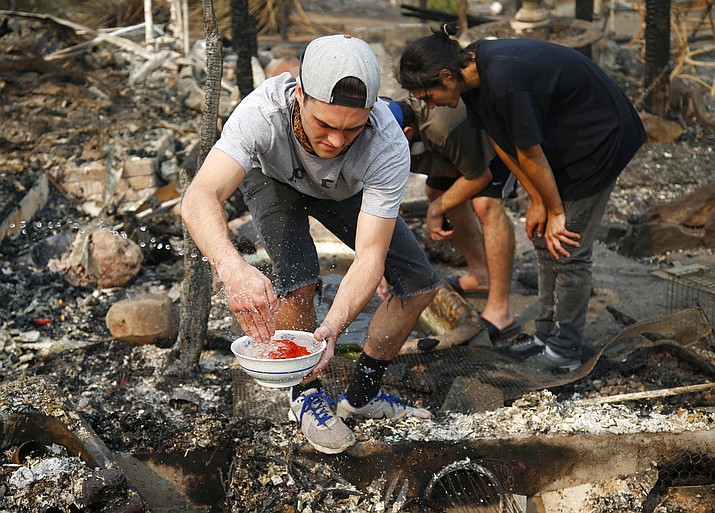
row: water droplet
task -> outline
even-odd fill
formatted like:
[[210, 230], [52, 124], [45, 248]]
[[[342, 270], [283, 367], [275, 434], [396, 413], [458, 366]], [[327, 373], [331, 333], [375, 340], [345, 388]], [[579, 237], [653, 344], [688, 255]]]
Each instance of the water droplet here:
[[10, 229], [14, 229], [16, 225], [13, 223], [12, 222], [9, 226]]
[[156, 248], [160, 250], [163, 249], [163, 245], [164, 244], [160, 243], [158, 244], [157, 244]]
[[147, 227], [145, 226], [141, 226], [140, 229], [140, 231], [145, 232], [147, 231]]
[[145, 248], [146, 247], [146, 243], [145, 242], [141, 242], [140, 245], [141, 248]]
[[42, 222], [38, 221], [35, 223], [35, 227], [39, 229], [40, 228], [42, 228]]
[[202, 259], [203, 262], [208, 262], [208, 261], [207, 257], [203, 256]]

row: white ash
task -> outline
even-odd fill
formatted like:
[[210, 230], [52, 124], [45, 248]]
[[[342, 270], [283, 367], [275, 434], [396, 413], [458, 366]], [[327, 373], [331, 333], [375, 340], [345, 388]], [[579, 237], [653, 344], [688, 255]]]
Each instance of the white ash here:
[[[18, 466], [7, 479], [5, 492], [0, 499], [0, 508], [11, 508], [10, 511], [45, 511], [53, 507], [63, 507], [62, 511], [70, 511], [72, 506], [82, 498], [82, 482], [91, 475], [94, 469], [90, 468], [78, 457], [69, 456], [65, 448], [52, 443], [49, 448], [51, 453], [56, 455], [49, 457], [35, 457], [27, 458], [23, 465]], [[11, 469], [17, 465], [5, 463], [4, 468]], [[6, 451], [5, 459], [9, 460], [11, 451]]]
[[440, 419], [424, 420], [409, 418], [389, 424], [382, 420], [368, 420], [358, 423], [355, 428], [356, 436], [363, 441], [367, 439], [392, 443], [408, 440], [413, 441], [460, 441], [469, 439], [527, 437], [539, 434], [622, 434], [665, 432], [704, 431], [715, 429], [715, 412], [680, 408], [671, 414], [664, 413], [661, 406], [645, 409], [623, 404], [611, 404], [584, 406], [571, 401], [557, 402], [555, 395], [545, 390], [528, 394], [516, 401], [510, 406], [487, 412], [467, 415], [452, 413]]
[[643, 511], [650, 491], [655, 486], [659, 473], [655, 470], [648, 470], [627, 476], [622, 476], [608, 481], [608, 486], [596, 486], [587, 496], [584, 503], [590, 513], [608, 513], [639, 512]]

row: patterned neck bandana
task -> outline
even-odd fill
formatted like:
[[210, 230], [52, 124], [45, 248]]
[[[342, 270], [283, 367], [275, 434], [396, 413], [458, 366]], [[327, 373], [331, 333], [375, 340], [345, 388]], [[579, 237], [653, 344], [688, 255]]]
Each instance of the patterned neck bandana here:
[[300, 106], [296, 99], [293, 104], [293, 128], [295, 136], [302, 147], [305, 151], [312, 155], [317, 156], [303, 128], [300, 113]]

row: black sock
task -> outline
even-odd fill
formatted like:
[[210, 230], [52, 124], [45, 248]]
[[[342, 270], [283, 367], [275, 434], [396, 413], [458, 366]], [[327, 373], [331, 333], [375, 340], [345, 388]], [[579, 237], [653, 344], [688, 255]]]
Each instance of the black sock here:
[[305, 384], [300, 384], [292, 386], [292, 400], [294, 400], [304, 392], [310, 389], [315, 388], [320, 391], [322, 388], [322, 384], [320, 379], [316, 379], [309, 382]]
[[367, 355], [363, 352], [359, 357], [356, 368], [347, 391], [345, 395], [352, 406], [360, 407], [366, 404], [378, 394], [383, 376], [390, 361], [377, 360]]

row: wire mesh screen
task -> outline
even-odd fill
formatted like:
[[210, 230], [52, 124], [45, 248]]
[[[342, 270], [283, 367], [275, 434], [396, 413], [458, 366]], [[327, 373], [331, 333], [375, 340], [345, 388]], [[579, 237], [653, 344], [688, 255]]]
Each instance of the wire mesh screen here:
[[712, 511], [715, 506], [715, 496], [711, 491], [715, 483], [715, 461], [708, 455], [683, 449], [674, 450], [668, 454], [661, 455], [660, 460], [654, 462], [658, 471], [658, 478], [649, 494], [648, 500], [644, 506], [644, 511], [685, 511], [684, 504], [691, 503], [699, 504], [699, 511]]
[[668, 277], [667, 295], [669, 311], [674, 312], [683, 308], [699, 306], [711, 322], [715, 321], [715, 268], [701, 265], [691, 265], [678, 267], [666, 270]]
[[424, 499], [436, 510], [448, 512], [481, 513], [521, 513], [522, 509], [510, 492], [512, 477], [508, 466], [501, 462], [485, 460], [474, 461], [466, 459], [448, 465], [435, 474], [424, 492]]

